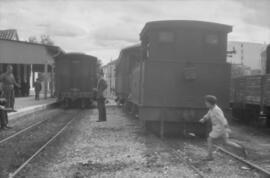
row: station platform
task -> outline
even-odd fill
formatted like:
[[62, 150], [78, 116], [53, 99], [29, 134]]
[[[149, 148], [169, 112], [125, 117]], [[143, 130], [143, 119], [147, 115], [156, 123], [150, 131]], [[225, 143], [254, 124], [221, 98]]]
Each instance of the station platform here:
[[41, 96], [40, 100], [35, 100], [34, 96], [30, 96], [28, 97], [21, 97], [15, 98], [15, 110], [18, 112], [14, 112], [8, 113], [8, 115], [9, 119], [13, 119], [24, 116], [25, 115], [33, 113], [38, 111], [43, 110], [48, 108], [56, 103], [56, 98], [49, 98], [45, 99], [42, 97]]

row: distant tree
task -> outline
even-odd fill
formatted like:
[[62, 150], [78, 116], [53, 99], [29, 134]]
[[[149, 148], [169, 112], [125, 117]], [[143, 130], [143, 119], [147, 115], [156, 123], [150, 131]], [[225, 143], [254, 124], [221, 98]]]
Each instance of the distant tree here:
[[34, 36], [30, 36], [28, 39], [29, 42], [34, 43], [38, 43], [38, 39]]
[[51, 39], [49, 35], [45, 34], [43, 34], [40, 36], [40, 40], [37, 40], [39, 39], [35, 36], [30, 36], [28, 39], [29, 42], [34, 43], [38, 43], [48, 45], [54, 45], [54, 43], [52, 39]]
[[40, 36], [40, 42], [41, 44], [50, 45], [54, 45], [54, 43], [51, 39], [49, 35], [45, 34], [44, 34]]

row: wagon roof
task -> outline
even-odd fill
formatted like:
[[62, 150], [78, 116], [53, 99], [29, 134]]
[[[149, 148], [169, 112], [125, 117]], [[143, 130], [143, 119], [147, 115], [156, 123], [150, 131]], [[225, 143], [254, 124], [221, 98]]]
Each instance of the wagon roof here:
[[207, 30], [220, 31], [228, 33], [232, 31], [232, 26], [228, 25], [210, 22], [201, 21], [183, 20], [168, 20], [166, 21], [154, 21], [146, 23], [141, 33], [140, 34], [141, 38], [147, 33], [151, 30], [155, 29], [170, 28], [188, 28], [203, 29]]
[[141, 47], [141, 44], [136, 44], [134, 45], [123, 48], [120, 52], [118, 59], [120, 59], [123, 54], [130, 54], [135, 52], [136, 54], [138, 49], [139, 51]]
[[[69, 52], [71, 53], [66, 53], [56, 57], [55, 59], [58, 60], [56, 59], [61, 59], [66, 57], [69, 56], [79, 56], [77, 57], [82, 56], [83, 56], [97, 60], [97, 57], [90, 55], [82, 53], [74, 52]], [[67, 57], [66, 59], [68, 59]]]
[[140, 48], [141, 46], [141, 44], [139, 43], [137, 44], [123, 48], [121, 51], [127, 51]]

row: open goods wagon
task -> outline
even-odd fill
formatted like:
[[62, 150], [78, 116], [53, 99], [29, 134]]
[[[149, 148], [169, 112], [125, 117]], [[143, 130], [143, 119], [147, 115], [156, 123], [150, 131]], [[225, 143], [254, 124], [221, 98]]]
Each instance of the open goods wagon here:
[[246, 76], [240, 77], [233, 79], [232, 92], [232, 101], [231, 105], [232, 107], [232, 111], [234, 118], [248, 124], [251, 124], [259, 126], [270, 126], [270, 68], [270, 44], [266, 49], [266, 64], [265, 62], [266, 68], [266, 75], [262, 75]]
[[226, 61], [227, 33], [232, 32], [232, 27], [227, 25], [207, 22], [195, 21], [157, 21], [147, 23], [140, 34], [141, 44], [141, 51], [142, 57], [139, 62], [134, 65], [132, 70], [130, 70], [130, 90], [128, 102], [132, 104], [132, 108], [149, 129], [160, 134], [161, 136], [169, 134], [185, 134], [189, 132], [195, 133], [201, 135], [205, 135], [207, 130], [207, 126], [197, 122], [207, 111], [204, 104], [203, 97], [207, 94], [217, 95], [218, 103], [225, 112], [229, 108], [230, 84], [230, 66]]
[[66, 107], [71, 106], [80, 106], [83, 108], [87, 106], [90, 106], [94, 98], [94, 90], [92, 90], [96, 87], [97, 77], [96, 72], [96, 68], [97, 58], [93, 56], [77, 53], [69, 53], [58, 56], [55, 60], [56, 90], [56, 94], [58, 101], [62, 102]]

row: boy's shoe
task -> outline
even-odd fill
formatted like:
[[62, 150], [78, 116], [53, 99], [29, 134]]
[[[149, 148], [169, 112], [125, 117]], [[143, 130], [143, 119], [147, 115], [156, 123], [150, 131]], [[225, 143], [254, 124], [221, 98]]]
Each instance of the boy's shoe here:
[[98, 120], [95, 122], [105, 122], [107, 120]]
[[215, 159], [211, 156], [208, 156], [204, 158], [203, 161], [213, 161]]
[[247, 158], [248, 154], [247, 150], [243, 147], [242, 148], [242, 153], [244, 158]]

